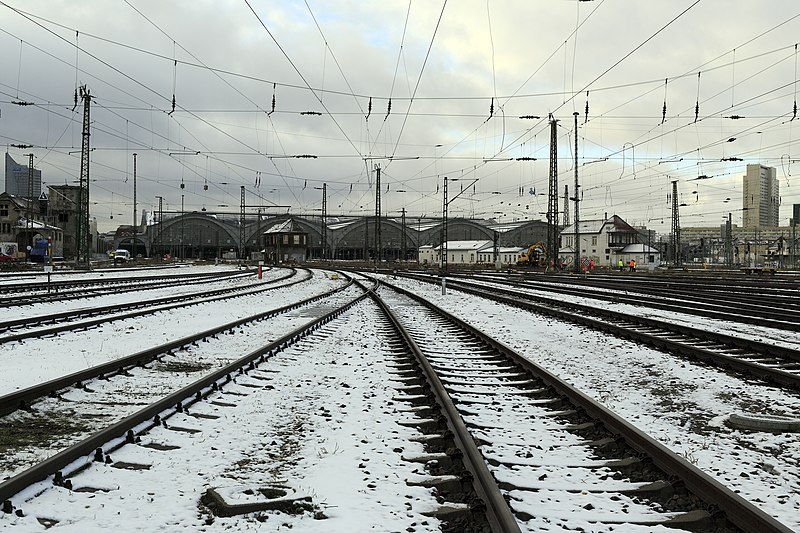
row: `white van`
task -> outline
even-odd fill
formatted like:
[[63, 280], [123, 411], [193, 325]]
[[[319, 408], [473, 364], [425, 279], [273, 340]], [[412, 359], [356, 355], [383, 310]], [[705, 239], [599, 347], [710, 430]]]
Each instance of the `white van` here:
[[119, 249], [114, 252], [114, 263], [123, 263], [127, 262], [131, 260], [131, 256], [129, 251], [124, 249]]

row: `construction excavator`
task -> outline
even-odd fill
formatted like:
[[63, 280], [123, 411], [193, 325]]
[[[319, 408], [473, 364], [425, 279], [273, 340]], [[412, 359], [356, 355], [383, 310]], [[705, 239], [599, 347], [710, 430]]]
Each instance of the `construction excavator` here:
[[537, 268], [546, 266], [546, 249], [543, 243], [540, 241], [533, 244], [525, 251], [518, 255], [517, 266], [524, 267], [532, 267]]

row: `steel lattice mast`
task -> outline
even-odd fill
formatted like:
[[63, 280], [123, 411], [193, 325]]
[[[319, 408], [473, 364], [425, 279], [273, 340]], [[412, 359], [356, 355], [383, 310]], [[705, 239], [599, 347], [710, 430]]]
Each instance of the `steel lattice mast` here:
[[239, 254], [242, 261], [246, 260], [245, 245], [246, 245], [245, 218], [245, 210], [246, 206], [245, 201], [245, 186], [240, 186], [241, 198], [240, 210], [239, 233], [239, 247], [240, 252]]
[[91, 95], [86, 86], [80, 86], [80, 95], [84, 104], [82, 135], [81, 166], [78, 200], [78, 214], [76, 244], [76, 265], [82, 265], [88, 269], [90, 260], [89, 215], [89, 165], [90, 143], [90, 109]]
[[581, 239], [580, 228], [579, 203], [580, 199], [579, 192], [578, 169], [578, 113], [574, 112], [575, 143], [574, 158], [574, 178], [575, 180], [573, 193], [575, 206], [574, 211], [574, 227], [575, 231], [574, 252], [573, 268], [576, 273], [581, 272], [580, 257], [580, 247]]
[[672, 244], [674, 265], [678, 268], [681, 264], [680, 241], [679, 201], [678, 200], [678, 182], [676, 180], [672, 182], [673, 187], [672, 190]]
[[322, 210], [321, 239], [322, 237], [322, 258], [323, 260], [327, 259], [327, 187], [326, 183], [323, 183]]
[[547, 223], [547, 248], [546, 253], [548, 268], [555, 263], [558, 252], [558, 182], [557, 153], [557, 121], [550, 115], [551, 136], [550, 141], [550, 156], [549, 175], [548, 198]]

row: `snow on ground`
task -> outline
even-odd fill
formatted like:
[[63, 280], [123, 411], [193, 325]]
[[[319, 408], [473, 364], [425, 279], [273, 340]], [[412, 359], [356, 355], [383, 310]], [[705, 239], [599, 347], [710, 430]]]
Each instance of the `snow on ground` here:
[[[721, 370], [697, 364], [621, 339], [491, 302], [450, 289], [442, 296], [440, 286], [386, 276], [385, 280], [411, 290], [479, 328], [593, 397], [772, 515], [800, 532], [800, 435], [750, 432], [730, 428], [723, 422], [731, 413], [780, 414], [797, 417], [800, 413], [800, 394], [728, 375]], [[696, 326], [720, 327], [718, 322], [696, 317], [682, 317]], [[771, 330], [763, 333], [769, 338], [786, 338], [786, 332]], [[665, 318], [666, 313], [658, 312], [659, 318]]]
[[[68, 279], [73, 280], [87, 280], [99, 278], [133, 278], [137, 279], [162, 276], [178, 276], [185, 272], [190, 271], [194, 273], [207, 272], [207, 273], [228, 271], [236, 266], [226, 264], [212, 265], [175, 264], [161, 267], [147, 268], [132, 268], [125, 266], [111, 266], [104, 268], [95, 268], [88, 271], [57, 268], [50, 276], [52, 282], [60, 281]], [[46, 283], [47, 275], [41, 270], [36, 271], [0, 272], [0, 288], [4, 284], [33, 282]]]
[[[128, 445], [114, 454], [114, 461], [153, 464], [151, 470], [121, 470], [105, 465], [94, 465], [77, 479], [86, 486], [113, 490], [91, 493], [52, 489], [25, 506], [28, 517], [0, 515], [0, 528], [16, 524], [15, 531], [44, 530], [34, 517], [59, 518], [62, 531], [105, 531], [112, 529], [151, 531], [293, 530], [302, 531], [438, 531], [438, 523], [419, 514], [433, 505], [426, 490], [405, 487], [409, 465], [399, 460], [400, 454], [413, 454], [402, 426], [383, 361], [382, 341], [372, 335], [377, 326], [375, 316], [360, 306], [323, 329], [330, 337], [322, 343], [315, 334], [274, 359], [224, 394], [224, 401], [237, 404], [237, 409], [205, 403], [193, 410], [224, 417], [210, 421], [180, 415], [169, 423], [203, 430], [194, 434], [158, 428], [145, 440], [182, 446], [172, 453]], [[730, 376], [714, 368], [697, 365], [649, 348], [450, 290], [444, 298], [439, 287], [412, 281], [388, 279], [421, 294], [473, 324], [588, 393], [788, 525], [800, 531], [800, 441], [797, 435], [750, 433], [729, 428], [723, 421], [732, 412], [800, 414], [799, 395]], [[195, 306], [145, 322], [142, 318], [107, 330], [93, 330], [40, 341], [20, 343], [0, 353], [7, 391], [52, 375], [136, 351], [261, 310], [278, 307], [342, 284], [317, 273], [313, 282], [270, 292], [266, 296], [228, 305], [210, 304], [198, 312]], [[207, 515], [197, 502], [209, 486], [235, 487], [281, 478], [311, 498], [328, 519], [315, 520], [311, 512], [298, 516], [268, 514], [263, 523], [254, 519], [218, 519], [206, 526]], [[723, 326], [697, 317], [681, 317], [695, 325]], [[246, 384], [274, 386], [254, 393]], [[769, 330], [756, 333], [778, 338], [785, 334]]]
[[[119, 292], [94, 297], [80, 298], [61, 301], [44, 301], [28, 305], [18, 310], [19, 317], [33, 317], [53, 313], [87, 309], [99, 306], [121, 305], [136, 302], [173, 296], [180, 296], [204, 291], [237, 287], [248, 288], [255, 288], [283, 277], [289, 273], [289, 269], [271, 269], [263, 273], [262, 280], [258, 281], [254, 273], [245, 275], [245, 271], [241, 271], [242, 276], [217, 280], [213, 279], [200, 279], [190, 283], [151, 289], [145, 288], [134, 290], [128, 290], [123, 287]], [[118, 279], [141, 279], [127, 275]], [[227, 271], [237, 272], [238, 269], [227, 267]], [[222, 271], [217, 268], [207, 273]], [[205, 272], [203, 268], [192, 273]], [[46, 293], [46, 287], [42, 286], [41, 291]], [[280, 283], [293, 281], [290, 279]]]
[[[422, 454], [422, 445], [408, 441], [417, 431], [398, 424], [408, 406], [392, 399], [397, 395], [387, 364], [387, 358], [374, 305], [361, 305], [273, 358], [208, 400], [191, 408], [189, 413], [221, 416], [216, 421], [179, 414], [167, 422], [172, 429], [157, 428], [146, 435], [141, 444], [180, 446], [178, 450], [160, 451], [130, 444], [111, 455], [115, 462], [152, 466], [145, 470], [128, 470], [96, 463], [75, 479], [75, 492], [57, 487], [22, 505], [27, 516], [0, 515], [0, 528], [15, 531], [44, 531], [39, 519], [59, 520], [53, 531], [88, 533], [114, 531], [279, 531], [346, 533], [366, 531], [406, 531], [420, 533], [439, 531], [439, 522], [422, 514], [437, 508], [431, 489], [406, 486], [406, 479], [424, 473], [421, 464], [402, 461], [401, 456]], [[198, 502], [209, 487], [218, 487], [245, 500], [242, 490], [263, 488], [269, 481], [281, 481], [310, 498], [313, 507], [298, 515], [267, 511], [243, 517], [215, 518]], [[199, 433], [187, 433], [180, 428], [199, 429]]]
[[[346, 282], [341, 279], [335, 281], [317, 270], [315, 280], [284, 288], [278, 288], [261, 293], [163, 311], [150, 316], [114, 321], [99, 325], [86, 331], [73, 331], [61, 333], [54, 337], [26, 340], [6, 345], [0, 355], [4, 376], [0, 384], [0, 395], [128, 355], [245, 317], [281, 307], [341, 286]], [[267, 278], [260, 281], [252, 278], [253, 287], [268, 282]], [[124, 301], [136, 300], [138, 294], [132, 291]], [[58, 310], [53, 304], [48, 304], [48, 310], [53, 313]], [[24, 308], [19, 312], [27, 313]]]
[[[707, 318], [649, 307], [645, 303], [653, 297], [649, 295], [627, 291], [623, 292], [627, 296], [640, 296], [644, 304], [638, 305], [611, 302], [592, 298], [592, 292], [601, 292], [608, 295], [609, 290], [576, 285], [566, 285], [567, 287], [586, 290], [586, 296], [582, 297], [527, 288], [523, 286], [513, 287], [518, 293], [528, 295], [534, 298], [534, 303], [537, 296], [572, 303], [587, 304], [597, 308], [604, 309], [657, 320], [665, 320], [686, 326], [695, 327], [701, 326], [703, 329], [784, 347], [800, 351], [800, 336], [788, 331], [726, 320]], [[482, 281], [479, 283], [484, 286], [508, 289], [509, 285]], [[673, 299], [677, 303], [685, 300]], [[565, 285], [555, 285], [556, 289]]]

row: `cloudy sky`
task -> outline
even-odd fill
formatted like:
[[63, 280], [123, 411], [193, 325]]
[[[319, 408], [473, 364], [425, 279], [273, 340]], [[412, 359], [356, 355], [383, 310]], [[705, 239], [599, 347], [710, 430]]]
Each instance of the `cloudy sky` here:
[[341, 0], [97, 0], [1, 0], [0, 9], [0, 143], [34, 145], [7, 151], [22, 164], [31, 151], [46, 184], [76, 183], [80, 171], [82, 104], [73, 109], [76, 86], [85, 85], [92, 95], [91, 212], [103, 231], [133, 219], [133, 153], [137, 154], [137, 201], [140, 209], [153, 209], [162, 195], [166, 211], [192, 210], [237, 213], [243, 185], [249, 211], [320, 214], [323, 183], [327, 185], [329, 215], [375, 214], [376, 165], [381, 167], [382, 213], [396, 217], [404, 207], [409, 218], [441, 215], [443, 179], [451, 180], [449, 190], [451, 214], [510, 221], [543, 218], [547, 208], [551, 113], [557, 121], [559, 197], [574, 184], [574, 112], [578, 112], [578, 165], [583, 220], [616, 213], [630, 222], [669, 232], [671, 182], [678, 181], [682, 226], [719, 225], [730, 211], [741, 222], [741, 178], [748, 162], [776, 166], [782, 200], [781, 223], [787, 225], [792, 203], [800, 203], [800, 116], [795, 119], [800, 6], [792, 0], [593, 0], [435, 0], [360, 2]]

